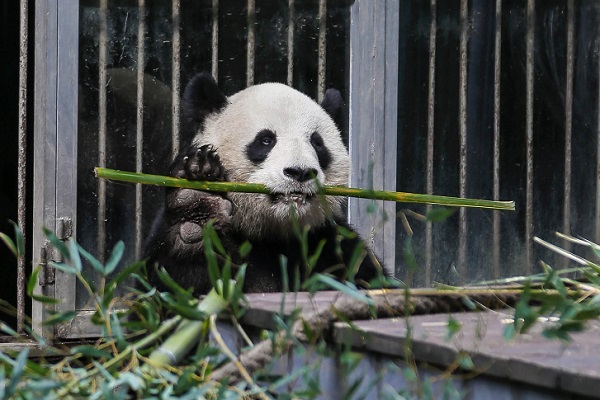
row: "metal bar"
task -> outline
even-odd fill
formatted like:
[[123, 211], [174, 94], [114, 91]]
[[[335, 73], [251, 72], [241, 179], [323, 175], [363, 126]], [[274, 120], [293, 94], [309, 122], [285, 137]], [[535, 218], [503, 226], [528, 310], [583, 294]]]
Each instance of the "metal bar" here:
[[247, 81], [247, 86], [250, 86], [254, 84], [255, 56], [255, 25], [256, 15], [255, 0], [248, 0], [247, 5], [247, 69], [246, 73]]
[[[101, 167], [106, 167], [106, 150], [107, 128], [106, 124], [107, 120], [107, 73], [106, 69], [107, 63], [107, 4], [108, 0], [100, 0], [99, 19], [100, 17], [99, 46], [99, 100], [98, 155], [98, 165]], [[106, 182], [103, 180], [98, 180], [98, 207], [97, 218], [98, 248], [97, 252], [100, 261], [104, 260], [106, 245]]]
[[[21, 0], [20, 5], [20, 45], [19, 68], [19, 117], [18, 158], [18, 211], [17, 222], [21, 230], [24, 244], [26, 239], [26, 170], [27, 160], [26, 156], [27, 142], [27, 88], [28, 54], [27, 50], [28, 44], [28, 0]], [[17, 333], [24, 333], [25, 297], [25, 270], [26, 262], [25, 254], [19, 254], [17, 262]]]
[[[501, 38], [502, 16], [502, 0], [496, 0], [495, 23], [494, 67], [494, 96], [493, 149], [493, 195], [495, 200], [500, 199], [500, 115], [501, 107], [500, 103], [501, 85]], [[501, 274], [500, 267], [500, 250], [501, 236], [500, 232], [501, 225], [500, 216], [500, 212], [496, 211], [493, 214], [493, 278], [499, 278]]]
[[212, 70], [212, 74], [215, 80], [218, 80], [218, 54], [219, 45], [218, 47], [219, 35], [219, 0], [213, 0], [212, 3]]
[[[432, 195], [434, 188], [434, 178], [433, 174], [434, 166], [434, 141], [435, 97], [435, 79], [437, 20], [437, 4], [436, 0], [430, 0], [430, 13], [431, 17], [429, 36], [429, 67], [428, 90], [428, 113], [427, 136], [426, 175], [426, 192]], [[425, 241], [425, 272], [424, 283], [428, 288], [431, 284], [432, 276], [433, 242], [433, 229], [432, 222], [428, 221], [426, 224]], [[431, 211], [431, 206], [426, 207], [427, 212]]]
[[[574, 0], [568, 0], [567, 5], [567, 32], [566, 65], [565, 111], [565, 137], [564, 192], [563, 219], [563, 231], [566, 235], [571, 233], [571, 198], [572, 176], [572, 125], [573, 103], [573, 79], [574, 57]], [[571, 246], [571, 242], [564, 242], [565, 250], [569, 250]], [[566, 258], [562, 259], [567, 262]]]
[[326, 48], [327, 14], [327, 0], [319, 0], [318, 23], [319, 23], [318, 44], [318, 102], [320, 103], [323, 99], [325, 91], [326, 79]]
[[180, 0], [173, 0], [172, 5], [173, 32], [172, 35], [172, 155], [174, 159], [180, 151], [180, 94], [181, 90], [180, 75], [180, 45]]
[[[39, 39], [32, 41], [35, 47], [34, 66], [34, 93], [35, 101], [32, 102], [34, 111], [32, 116], [34, 124], [33, 137], [33, 212], [31, 236], [32, 240], [32, 265], [39, 265], [44, 259], [44, 250], [47, 240], [42, 231], [43, 226], [54, 227], [56, 219], [56, 175], [58, 170], [56, 154], [57, 140], [57, 100], [58, 50], [58, 2], [49, 0], [38, 0], [34, 6], [35, 22], [35, 38]], [[56, 308], [45, 305], [39, 302], [32, 302], [32, 328], [35, 333], [47, 338], [54, 337], [54, 328], [43, 323]], [[56, 285], [35, 285], [34, 294], [56, 297]]]
[[[466, 197], [467, 179], [467, 76], [467, 52], [468, 30], [468, 0], [461, 0], [460, 5], [460, 45], [459, 50], [460, 54], [459, 79], [459, 138], [460, 144], [459, 175], [459, 197]], [[459, 244], [457, 266], [459, 272], [464, 276], [467, 271], [466, 265], [467, 245], [467, 225], [466, 210], [462, 207], [459, 211]]]
[[291, 86], [293, 84], [294, 60], [294, 44], [295, 22], [295, 0], [288, 0], [289, 13], [288, 16], [288, 30], [287, 47], [288, 45], [287, 54], [288, 61], [287, 68], [287, 84]]
[[[596, 191], [595, 224], [595, 236], [594, 234], [595, 243], [600, 243], [600, 57], [597, 58], [598, 68], [598, 87], [597, 122], [597, 151], [596, 158], [597, 156], [596, 175]], [[597, 54], [600, 54], [600, 40], [598, 40], [597, 50]]]
[[527, 0], [527, 6], [526, 47], [526, 210], [525, 225], [526, 231], [525, 236], [526, 244], [526, 264], [523, 273], [528, 274], [531, 270], [534, 263], [533, 258], [533, 169], [534, 162], [533, 157], [533, 101], [534, 68], [533, 61], [534, 56], [535, 4], [535, 0]]
[[[56, 233], [61, 239], [76, 238], [76, 227], [71, 223], [77, 220], [77, 164], [78, 100], [79, 23], [79, 0], [60, 0], [58, 7], [58, 32], [56, 45], [58, 49], [56, 62], [57, 66], [56, 118], [56, 165], [55, 220], [53, 224]], [[56, 271], [55, 288], [56, 296], [62, 301], [55, 306], [57, 311], [73, 310], [84, 302], [77, 304], [76, 284], [78, 279], [73, 275]], [[70, 328], [66, 326], [60, 328], [56, 327], [55, 332], [57, 336], [65, 337]]]
[[[145, 57], [146, 11], [146, 7], [145, 0], [138, 0], [138, 34], [137, 75], [137, 85], [136, 126], [136, 172], [141, 172], [143, 163], [143, 132], [144, 110], [144, 79]], [[142, 203], [142, 185], [137, 183], [135, 195], [135, 207], [136, 211], [135, 218], [135, 255], [137, 261], [142, 258], [142, 216], [143, 212]]]

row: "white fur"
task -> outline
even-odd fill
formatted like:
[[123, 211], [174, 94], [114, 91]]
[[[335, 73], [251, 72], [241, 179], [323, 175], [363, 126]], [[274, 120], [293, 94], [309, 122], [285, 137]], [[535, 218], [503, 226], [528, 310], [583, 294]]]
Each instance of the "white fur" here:
[[[302, 183], [293, 180], [282, 173], [285, 167], [313, 168], [317, 170], [317, 179], [324, 185], [347, 185], [349, 170], [349, 158], [339, 131], [331, 118], [320, 106], [307, 96], [285, 85], [276, 83], [266, 83], [250, 87], [230, 97], [228, 106], [222, 111], [208, 117], [203, 130], [195, 139], [197, 145], [212, 144], [218, 153], [231, 181], [262, 183], [278, 194], [294, 192], [315, 193], [317, 188], [313, 180]], [[268, 195], [232, 193], [228, 196], [234, 204], [232, 223], [250, 237], [271, 237], [275, 235], [288, 235], [292, 233], [290, 213], [296, 212], [300, 225], [320, 226], [330, 213], [340, 214], [340, 198], [327, 197], [321, 200], [317, 198], [305, 205], [293, 206], [294, 211], [289, 210], [291, 206], [282, 202], [274, 204]], [[257, 133], [265, 128], [275, 132], [278, 141], [264, 162], [257, 166], [246, 157], [246, 146], [253, 141]], [[316, 153], [309, 140], [314, 131], [320, 134], [331, 156], [331, 161], [326, 171], [321, 170]]]

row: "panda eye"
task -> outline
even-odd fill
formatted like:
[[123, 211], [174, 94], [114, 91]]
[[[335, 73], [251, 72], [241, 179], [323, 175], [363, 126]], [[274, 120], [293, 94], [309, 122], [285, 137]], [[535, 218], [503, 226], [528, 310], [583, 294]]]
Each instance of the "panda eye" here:
[[310, 142], [315, 151], [319, 161], [319, 163], [322, 169], [325, 170], [328, 168], [332, 160], [331, 155], [322, 138], [320, 134], [315, 132], [311, 135]]
[[323, 148], [324, 147], [324, 143], [322, 138], [317, 132], [313, 133], [310, 140], [311, 142], [311, 144], [315, 150], [319, 150]]
[[276, 144], [277, 140], [275, 132], [267, 129], [263, 129], [257, 133], [253, 141], [246, 146], [246, 153], [249, 160], [256, 164], [263, 162], [265, 160], [272, 149]]

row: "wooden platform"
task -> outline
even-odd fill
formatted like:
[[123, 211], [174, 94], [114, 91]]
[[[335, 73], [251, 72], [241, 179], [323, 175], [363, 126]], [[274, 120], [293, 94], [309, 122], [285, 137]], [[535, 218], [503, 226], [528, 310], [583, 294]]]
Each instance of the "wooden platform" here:
[[[512, 323], [510, 311], [458, 312], [450, 315], [462, 325], [459, 332], [449, 339], [447, 324], [450, 314], [419, 315], [408, 318], [398, 318], [354, 321], [353, 326], [343, 322], [335, 322], [333, 329], [333, 341], [349, 344], [370, 354], [397, 359], [404, 358], [404, 345], [407, 339], [407, 323], [412, 328], [412, 350], [417, 360], [444, 368], [454, 364], [461, 354], [467, 353], [474, 363], [473, 376], [492, 377], [507, 385], [516, 384], [532, 385], [531, 393], [539, 393], [534, 398], [563, 398], [600, 397], [600, 321], [592, 321], [587, 331], [573, 335], [573, 341], [569, 343], [546, 339], [540, 333], [544, 322], [540, 322], [529, 334], [517, 336], [514, 340], [508, 341], [502, 336], [506, 325]], [[249, 308], [243, 319], [244, 324], [267, 329], [274, 329], [273, 317], [277, 314], [289, 315], [295, 309], [300, 308], [303, 314], [330, 307], [333, 300], [340, 293], [320, 292], [311, 297], [307, 293], [291, 294], [248, 294]]]

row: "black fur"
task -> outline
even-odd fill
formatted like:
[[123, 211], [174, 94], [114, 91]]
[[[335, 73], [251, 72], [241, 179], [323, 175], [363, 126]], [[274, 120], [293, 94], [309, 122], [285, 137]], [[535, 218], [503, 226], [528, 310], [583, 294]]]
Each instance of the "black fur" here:
[[273, 148], [277, 141], [275, 133], [268, 129], [264, 129], [257, 133], [257, 134], [252, 142], [246, 146], [246, 153], [248, 157], [253, 163], [258, 165], [266, 159], [269, 153]]
[[[247, 262], [248, 266], [244, 288], [245, 292], [270, 292], [282, 290], [281, 255], [287, 260], [288, 287], [292, 289], [295, 278], [306, 279], [308, 274], [300, 242], [294, 235], [290, 235], [291, 239], [279, 237], [251, 241], [252, 249], [244, 261], [238, 256], [238, 248], [249, 239], [233, 228], [230, 222], [232, 205], [225, 195], [187, 189], [171, 188], [166, 191], [165, 208], [157, 217], [152, 232], [147, 241], [145, 253], [148, 261], [150, 282], [165, 291], [154, 271], [154, 264], [164, 267], [174, 279], [186, 288], [192, 287], [196, 295], [207, 293], [211, 287], [203, 250], [202, 228], [211, 220], [224, 246], [236, 264]], [[321, 254], [311, 272], [328, 272], [342, 281], [352, 275], [359, 284], [365, 286], [370, 280], [384, 273], [376, 259], [361, 240], [344, 221], [331, 219], [322, 226], [310, 229], [307, 236], [309, 258], [324, 243]], [[177, 157], [171, 167], [171, 176], [200, 180], [227, 180], [227, 175], [216, 152], [209, 145], [198, 148], [193, 147]], [[210, 76], [204, 74], [195, 77], [185, 90], [184, 109], [194, 110], [194, 115], [204, 117], [221, 109], [227, 101]], [[277, 139], [272, 131], [261, 131], [246, 150], [249, 158], [257, 163], [265, 159]], [[327, 166], [330, 161], [330, 155], [316, 132], [310, 140], [321, 161]], [[341, 103], [340, 93], [328, 91], [324, 108], [333, 113]], [[349, 272], [347, 266], [353, 258], [357, 248], [363, 258], [355, 272]], [[351, 235], [340, 235], [337, 227], [341, 227]]]
[[227, 98], [218, 86], [211, 74], [207, 72], [203, 72], [194, 76], [184, 90], [182, 98], [182, 117], [189, 123], [195, 123], [195, 127], [196, 131], [201, 128], [206, 117], [211, 114], [224, 108], [228, 103]]
[[310, 142], [314, 149], [317, 155], [320, 165], [323, 170], [326, 170], [329, 166], [331, 162], [331, 156], [328, 149], [324, 144], [323, 140], [321, 136], [318, 132], [314, 132], [311, 136]]
[[335, 89], [327, 89], [320, 106], [328, 113], [336, 124], [342, 135], [342, 140], [347, 149], [348, 147], [348, 120], [346, 110], [343, 99], [339, 91]]

